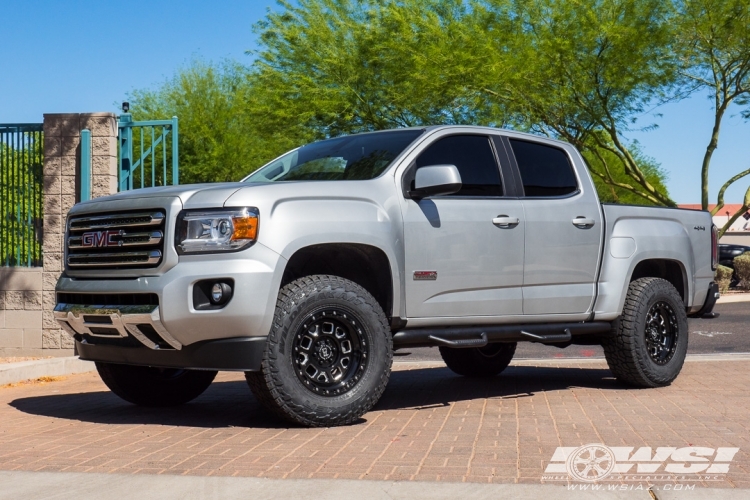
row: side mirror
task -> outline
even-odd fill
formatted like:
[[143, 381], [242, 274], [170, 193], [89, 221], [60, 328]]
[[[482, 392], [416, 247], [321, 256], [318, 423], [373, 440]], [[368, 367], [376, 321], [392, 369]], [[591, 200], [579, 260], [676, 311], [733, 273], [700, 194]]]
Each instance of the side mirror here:
[[459, 171], [454, 165], [435, 165], [422, 167], [417, 169], [414, 184], [414, 189], [409, 192], [412, 197], [417, 199], [429, 196], [444, 195], [456, 193], [461, 189], [462, 183]]

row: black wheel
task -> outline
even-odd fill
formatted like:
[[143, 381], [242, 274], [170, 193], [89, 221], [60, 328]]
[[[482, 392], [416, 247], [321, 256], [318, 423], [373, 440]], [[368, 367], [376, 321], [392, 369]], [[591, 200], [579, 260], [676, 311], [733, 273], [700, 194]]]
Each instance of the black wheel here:
[[353, 282], [334, 276], [317, 275], [299, 279], [286, 286], [279, 292], [273, 324], [269, 336], [260, 372], [246, 372], [248, 384], [259, 401], [273, 413], [289, 421], [308, 426], [332, 426], [352, 423], [373, 407], [381, 396], [389, 379], [392, 361], [392, 340], [387, 320], [377, 301], [365, 290]]
[[206, 371], [136, 366], [96, 362], [96, 367], [100, 376], [109, 389], [118, 396], [126, 401], [140, 406], [157, 407], [174, 406], [186, 403], [201, 395], [209, 386], [216, 376], [217, 371]]
[[448, 368], [460, 375], [471, 377], [491, 377], [500, 373], [510, 364], [516, 349], [516, 343], [493, 343], [480, 348], [459, 348], [439, 347], [440, 353]]
[[685, 360], [688, 344], [688, 328], [686, 311], [680, 295], [671, 283], [659, 278], [642, 278], [632, 282], [629, 287], [622, 315], [614, 324], [612, 332], [603, 338], [603, 345], [606, 359], [611, 370], [620, 381], [639, 387], [656, 387], [669, 385], [678, 375]]

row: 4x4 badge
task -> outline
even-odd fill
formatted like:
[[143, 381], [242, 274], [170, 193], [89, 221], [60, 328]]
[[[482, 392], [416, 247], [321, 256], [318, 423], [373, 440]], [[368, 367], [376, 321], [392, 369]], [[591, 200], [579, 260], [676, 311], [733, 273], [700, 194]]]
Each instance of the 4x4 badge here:
[[414, 271], [413, 276], [413, 280], [437, 280], [437, 271]]

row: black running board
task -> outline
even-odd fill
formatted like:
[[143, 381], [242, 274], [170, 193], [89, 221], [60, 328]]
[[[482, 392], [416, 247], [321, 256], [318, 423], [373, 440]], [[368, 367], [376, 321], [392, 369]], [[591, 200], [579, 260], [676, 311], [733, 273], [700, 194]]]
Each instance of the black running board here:
[[508, 325], [435, 328], [403, 329], [394, 334], [393, 339], [394, 348], [419, 347], [442, 345], [449, 347], [461, 348], [482, 347], [488, 343], [503, 342], [535, 342], [547, 344], [573, 343], [575, 336], [601, 334], [611, 330], [611, 322], [600, 322], [550, 324]]

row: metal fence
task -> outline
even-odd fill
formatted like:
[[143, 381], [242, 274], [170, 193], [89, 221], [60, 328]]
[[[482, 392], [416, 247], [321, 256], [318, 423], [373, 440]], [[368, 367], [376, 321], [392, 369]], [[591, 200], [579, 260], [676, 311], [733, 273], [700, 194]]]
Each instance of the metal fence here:
[[43, 133], [43, 124], [0, 124], [0, 266], [34, 267], [42, 265], [42, 231]]
[[119, 190], [122, 191], [146, 187], [173, 185], [179, 184], [178, 150], [178, 120], [176, 116], [169, 120], [132, 121], [130, 113], [125, 113], [119, 117], [118, 125], [119, 145]]

